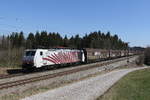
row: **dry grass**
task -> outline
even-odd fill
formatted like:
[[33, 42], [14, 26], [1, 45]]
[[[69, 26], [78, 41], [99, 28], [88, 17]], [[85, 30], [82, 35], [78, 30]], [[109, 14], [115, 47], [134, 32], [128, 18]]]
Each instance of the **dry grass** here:
[[20, 66], [22, 62], [20, 61], [22, 61], [22, 57], [24, 50], [24, 48], [19, 48], [17, 49], [5, 50], [1, 50], [0, 53], [0, 67], [2, 68], [7, 67], [12, 68], [16, 68], [20, 67]]
[[3, 74], [8, 74], [7, 71], [9, 68], [0, 68], [0, 75]]

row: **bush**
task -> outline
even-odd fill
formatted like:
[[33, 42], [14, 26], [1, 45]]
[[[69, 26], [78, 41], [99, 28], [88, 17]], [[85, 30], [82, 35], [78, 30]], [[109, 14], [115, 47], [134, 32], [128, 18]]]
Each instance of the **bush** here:
[[136, 60], [136, 64], [139, 66], [143, 65], [144, 63], [144, 55], [140, 55]]
[[145, 50], [144, 55], [145, 59], [144, 57], [144, 62], [146, 65], [150, 65], [150, 47], [147, 47]]

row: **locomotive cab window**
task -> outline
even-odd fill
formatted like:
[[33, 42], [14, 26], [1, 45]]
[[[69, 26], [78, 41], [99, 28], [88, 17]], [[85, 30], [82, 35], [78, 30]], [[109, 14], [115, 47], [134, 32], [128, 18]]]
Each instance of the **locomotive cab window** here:
[[43, 54], [43, 52], [40, 52], [41, 57]]
[[26, 51], [25, 54], [27, 56], [34, 56], [36, 51]]

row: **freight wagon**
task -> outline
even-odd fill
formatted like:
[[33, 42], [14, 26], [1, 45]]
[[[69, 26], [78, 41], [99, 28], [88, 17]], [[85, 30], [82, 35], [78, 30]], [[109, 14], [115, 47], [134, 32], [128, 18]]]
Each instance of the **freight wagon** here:
[[132, 55], [135, 53], [133, 52], [127, 53], [130, 51], [126, 50], [110, 50], [100, 49], [96, 49], [86, 48], [85, 50], [87, 54], [86, 58], [87, 56], [87, 62], [102, 61], [103, 60], [116, 58], [128, 56], [130, 55], [128, 54]]

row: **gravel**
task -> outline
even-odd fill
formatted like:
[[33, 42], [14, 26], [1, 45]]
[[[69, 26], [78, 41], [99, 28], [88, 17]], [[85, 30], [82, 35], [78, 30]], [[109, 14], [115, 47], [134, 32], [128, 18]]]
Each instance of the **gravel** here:
[[58, 88], [51, 90], [48, 91], [43, 93], [38, 94], [28, 97], [27, 97], [21, 100], [94, 100], [98, 97], [103, 94], [115, 83], [121, 78], [128, 73], [133, 71], [145, 68], [148, 68], [146, 67], [142, 67], [140, 68], [135, 68], [125, 69], [115, 70], [111, 72], [101, 75], [100, 75], [84, 80], [71, 84]]

